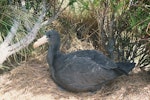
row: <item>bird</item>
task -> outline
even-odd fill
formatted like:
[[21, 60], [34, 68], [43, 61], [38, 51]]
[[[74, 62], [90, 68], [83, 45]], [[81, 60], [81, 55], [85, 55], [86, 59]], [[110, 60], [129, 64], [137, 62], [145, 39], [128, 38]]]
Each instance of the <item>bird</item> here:
[[72, 92], [87, 92], [96, 91], [100, 89], [103, 85], [118, 77], [122, 75], [128, 75], [129, 72], [135, 67], [135, 63], [125, 62], [115, 62], [106, 56], [101, 52], [97, 50], [81, 50], [69, 53], [62, 53], [60, 50], [60, 37], [59, 33], [55, 30], [48, 30], [45, 35], [36, 41], [33, 45], [34, 48], [36, 48], [43, 44], [47, 43], [47, 41], [49, 45], [48, 49], [47, 60], [49, 67], [52, 79], [57, 85], [65, 90]]

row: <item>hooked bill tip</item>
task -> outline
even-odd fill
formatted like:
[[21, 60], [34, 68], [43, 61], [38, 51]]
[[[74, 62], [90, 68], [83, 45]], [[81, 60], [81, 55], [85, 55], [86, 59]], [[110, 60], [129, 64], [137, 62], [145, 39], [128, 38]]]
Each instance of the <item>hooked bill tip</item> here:
[[33, 44], [33, 48], [35, 48], [39, 47], [38, 43], [39, 44], [37, 41]]

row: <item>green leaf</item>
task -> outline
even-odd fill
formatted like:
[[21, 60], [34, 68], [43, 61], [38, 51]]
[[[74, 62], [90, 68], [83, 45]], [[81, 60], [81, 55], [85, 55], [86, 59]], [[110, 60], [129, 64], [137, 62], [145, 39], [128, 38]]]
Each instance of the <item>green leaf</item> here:
[[69, 4], [67, 5], [74, 5], [72, 4], [78, 1], [75, 0], [69, 0]]

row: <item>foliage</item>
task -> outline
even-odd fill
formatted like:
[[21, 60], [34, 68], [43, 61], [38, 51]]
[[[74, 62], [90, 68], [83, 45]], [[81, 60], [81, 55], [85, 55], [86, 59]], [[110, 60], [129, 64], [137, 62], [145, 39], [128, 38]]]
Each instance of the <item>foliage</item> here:
[[[63, 30], [67, 33], [69, 33], [68, 31], [72, 31], [70, 33], [77, 33], [77, 37], [82, 40], [91, 41], [95, 47], [97, 49], [101, 50], [113, 60], [122, 61], [136, 61], [139, 66], [144, 67], [150, 63], [150, 42], [149, 37], [150, 39], [150, 33], [146, 31], [150, 22], [150, 1], [146, 0], [139, 1], [137, 0], [80, 0], [46, 0], [46, 8], [47, 12], [44, 20], [46, 20], [50, 17], [54, 16], [62, 7], [62, 3], [64, 7], [64, 5], [68, 4], [70, 8], [60, 16], [58, 21], [62, 24]], [[21, 0], [16, 1], [6, 0], [1, 0], [0, 3], [0, 44], [8, 33], [13, 23], [13, 19], [19, 19], [21, 24], [19, 27], [18, 32], [12, 43], [19, 41], [22, 37], [26, 35], [28, 31], [28, 27], [26, 27], [26, 22], [29, 23], [29, 27], [32, 27], [37, 20], [37, 17], [42, 10], [42, 0], [24, 0], [26, 5], [22, 5]], [[23, 57], [20, 61], [24, 60], [30, 54], [32, 54], [32, 46], [29, 47], [17, 53], [13, 60], [19, 61], [18, 57], [19, 58]], [[54, 26], [45, 26], [47, 27], [42, 27], [41, 32], [42, 34], [48, 28]], [[63, 4], [64, 1], [66, 4]]]
[[[149, 53], [150, 51], [149, 46], [150, 42], [149, 37], [150, 35], [146, 31], [147, 26], [150, 21], [150, 13], [149, 15], [150, 9], [150, 2], [148, 1], [140, 1], [124, 0], [126, 1], [120, 0], [122, 1], [114, 0], [78, 0], [75, 4], [71, 6], [71, 9], [73, 13], [74, 11], [73, 15], [79, 16], [79, 20], [75, 20], [76, 22], [69, 21], [71, 25], [76, 24], [76, 26], [73, 26], [75, 31], [77, 32], [78, 39], [79, 38], [83, 40], [87, 39], [93, 41], [93, 46], [94, 44], [95, 48], [99, 49], [108, 55], [112, 60], [123, 61], [132, 61], [137, 63], [140, 67], [144, 67], [150, 64], [150, 57]], [[96, 22], [96, 24], [94, 20], [98, 21]]]
[[[3, 54], [1, 59], [0, 60], [0, 64], [4, 64], [3, 63], [6, 59], [8, 57], [12, 60], [9, 60], [12, 62], [17, 61], [15, 62], [19, 62], [25, 59], [26, 59], [27, 55], [32, 53], [31, 52], [32, 47], [30, 46], [26, 48], [24, 48], [30, 44], [35, 38], [37, 33], [41, 28], [43, 25], [43, 28], [50, 23], [52, 23], [53, 20], [56, 19], [61, 12], [68, 7], [68, 3], [66, 6], [62, 7], [62, 5], [64, 2], [64, 0], [60, 1], [50, 0], [49, 1], [47, 0], [41, 1], [43, 0], [22, 0], [14, 1], [10, 0], [8, 1], [4, 1], [7, 3], [1, 7], [2, 9], [0, 13], [0, 27], [4, 30], [0, 30], [1, 43], [0, 46], [0, 51]], [[13, 53], [14, 55], [13, 59], [11, 59], [13, 58], [8, 56], [12, 55]], [[18, 51], [22, 49], [24, 49], [22, 51], [18, 52]]]
[[[19, 20], [22, 25], [21, 24], [16, 35], [12, 42], [12, 44], [18, 42], [22, 37], [26, 35], [27, 31], [25, 25], [25, 21], [27, 24], [28, 22], [30, 26], [33, 26], [34, 21], [35, 23], [36, 17], [33, 18], [31, 13], [28, 12], [28, 13], [25, 12], [13, 5], [9, 6], [10, 5], [3, 5], [2, 7], [1, 5], [1, 10], [2, 10], [0, 14], [0, 29], [1, 27], [0, 33], [0, 37], [2, 37], [2, 40], [0, 40], [0, 43], [2, 43], [10, 30], [11, 26], [12, 26], [13, 22], [14, 19]], [[9, 63], [15, 63], [13, 62], [17, 63], [23, 60], [26, 60], [27, 53], [29, 54], [31, 53], [31, 49], [33, 48], [29, 47], [30, 48], [26, 48], [15, 54], [6, 61], [9, 61], [5, 63], [11, 62]]]

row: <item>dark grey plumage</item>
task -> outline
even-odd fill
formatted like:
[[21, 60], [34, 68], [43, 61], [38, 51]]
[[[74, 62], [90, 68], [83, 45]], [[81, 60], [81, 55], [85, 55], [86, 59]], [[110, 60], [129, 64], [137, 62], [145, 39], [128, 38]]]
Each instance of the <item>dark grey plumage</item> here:
[[115, 63], [108, 58], [100, 52], [95, 50], [84, 50], [73, 52], [68, 54], [64, 54], [59, 51], [60, 43], [60, 38], [58, 32], [51, 30], [46, 33], [46, 35], [49, 41], [49, 47], [48, 52], [47, 59], [50, 69], [51, 74], [53, 79], [58, 85], [67, 90], [75, 92], [90, 91], [94, 91], [100, 88], [102, 85], [103, 84], [121, 75], [126, 74], [134, 68], [135, 64], [133, 63], [122, 63], [124, 62]]

